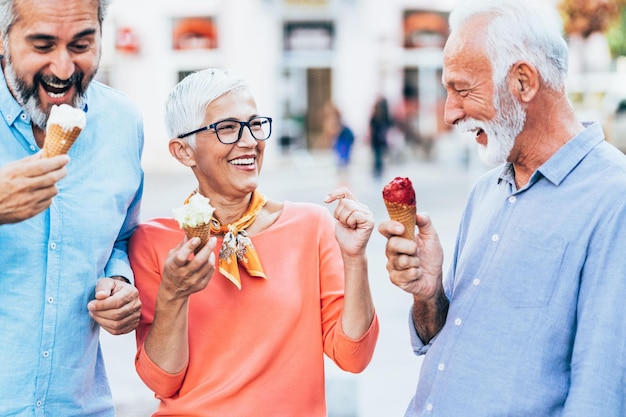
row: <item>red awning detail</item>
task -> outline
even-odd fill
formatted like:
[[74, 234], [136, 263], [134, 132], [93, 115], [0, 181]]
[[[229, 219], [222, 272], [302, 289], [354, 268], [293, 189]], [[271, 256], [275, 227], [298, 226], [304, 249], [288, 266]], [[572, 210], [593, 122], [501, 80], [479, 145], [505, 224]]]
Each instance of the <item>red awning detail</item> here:
[[116, 50], [126, 53], [134, 54], [139, 52], [140, 47], [140, 43], [137, 35], [132, 28], [128, 27], [122, 27], [117, 29], [116, 36], [115, 44]]
[[174, 49], [209, 49], [216, 48], [218, 35], [214, 22], [211, 18], [183, 18], [175, 26], [173, 32], [173, 45]]
[[448, 35], [448, 24], [446, 18], [436, 13], [428, 12], [411, 12], [406, 15], [403, 22], [404, 28], [405, 47], [434, 46], [443, 46]]

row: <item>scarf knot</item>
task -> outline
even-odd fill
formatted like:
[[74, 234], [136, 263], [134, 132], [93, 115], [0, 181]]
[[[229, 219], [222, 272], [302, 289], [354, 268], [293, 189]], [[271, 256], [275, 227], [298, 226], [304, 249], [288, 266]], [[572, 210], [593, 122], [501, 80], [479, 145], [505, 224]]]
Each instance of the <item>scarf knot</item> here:
[[256, 217], [267, 201], [266, 197], [255, 191], [253, 192], [251, 200], [247, 210], [240, 219], [230, 224], [222, 225], [215, 217], [211, 221], [211, 233], [216, 234], [224, 234], [224, 238], [220, 250], [218, 263], [219, 271], [236, 286], [241, 290], [241, 280], [239, 272], [239, 264], [252, 276], [266, 278], [258, 255], [246, 230], [256, 219]]

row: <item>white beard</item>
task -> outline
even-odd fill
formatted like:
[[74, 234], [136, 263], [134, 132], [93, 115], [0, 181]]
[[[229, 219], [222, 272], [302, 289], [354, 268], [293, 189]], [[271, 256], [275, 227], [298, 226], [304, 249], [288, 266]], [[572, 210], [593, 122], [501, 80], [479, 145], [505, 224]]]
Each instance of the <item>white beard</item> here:
[[526, 120], [526, 114], [521, 106], [507, 89], [505, 85], [500, 85], [496, 90], [494, 101], [496, 114], [492, 120], [486, 121], [481, 121], [471, 118], [464, 119], [456, 124], [456, 128], [462, 132], [473, 131], [479, 129], [483, 130], [488, 139], [486, 146], [479, 143], [478, 152], [480, 160], [486, 165], [490, 167], [494, 167], [506, 162], [515, 143], [515, 140], [523, 128]]

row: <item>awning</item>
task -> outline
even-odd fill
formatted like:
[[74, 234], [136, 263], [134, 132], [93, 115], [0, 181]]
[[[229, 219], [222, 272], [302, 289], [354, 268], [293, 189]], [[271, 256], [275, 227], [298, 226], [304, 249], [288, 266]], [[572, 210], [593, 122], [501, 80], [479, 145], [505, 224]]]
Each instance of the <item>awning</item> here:
[[183, 18], [176, 23], [173, 30], [173, 45], [174, 49], [212, 49], [217, 47], [218, 32], [212, 18], [208, 17], [194, 17], [192, 18]]

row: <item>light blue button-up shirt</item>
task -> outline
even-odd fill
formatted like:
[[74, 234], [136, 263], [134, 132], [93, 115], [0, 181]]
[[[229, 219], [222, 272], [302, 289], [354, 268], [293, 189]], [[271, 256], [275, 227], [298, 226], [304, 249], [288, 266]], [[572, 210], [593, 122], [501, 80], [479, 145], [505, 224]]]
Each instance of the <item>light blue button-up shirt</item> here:
[[[0, 415], [65, 417], [74, 416], [114, 416], [114, 410], [99, 344], [99, 326], [88, 316], [87, 303], [94, 298], [96, 279], [105, 276], [121, 275], [133, 280], [126, 253], [127, 240], [137, 224], [143, 177], [140, 161], [143, 144], [143, 128], [141, 116], [125, 96], [99, 83], [93, 82], [88, 91], [86, 126], [69, 152], [71, 160], [67, 167], [68, 175], [57, 184], [59, 191], [50, 208], [30, 219], [16, 224], [0, 225]], [[11, 95], [0, 72], [0, 166], [36, 153], [39, 149], [34, 138], [29, 118]]]
[[452, 265], [444, 285], [450, 304], [446, 324], [431, 344], [424, 346], [411, 326], [413, 348], [417, 354], [425, 353], [416, 393], [405, 416], [468, 417], [514, 416], [525, 417], [626, 417], [626, 218], [626, 157], [606, 142], [598, 124], [593, 124], [569, 142], [535, 172], [527, 186], [516, 190], [511, 166], [492, 171], [481, 178], [471, 193], [463, 216]]

